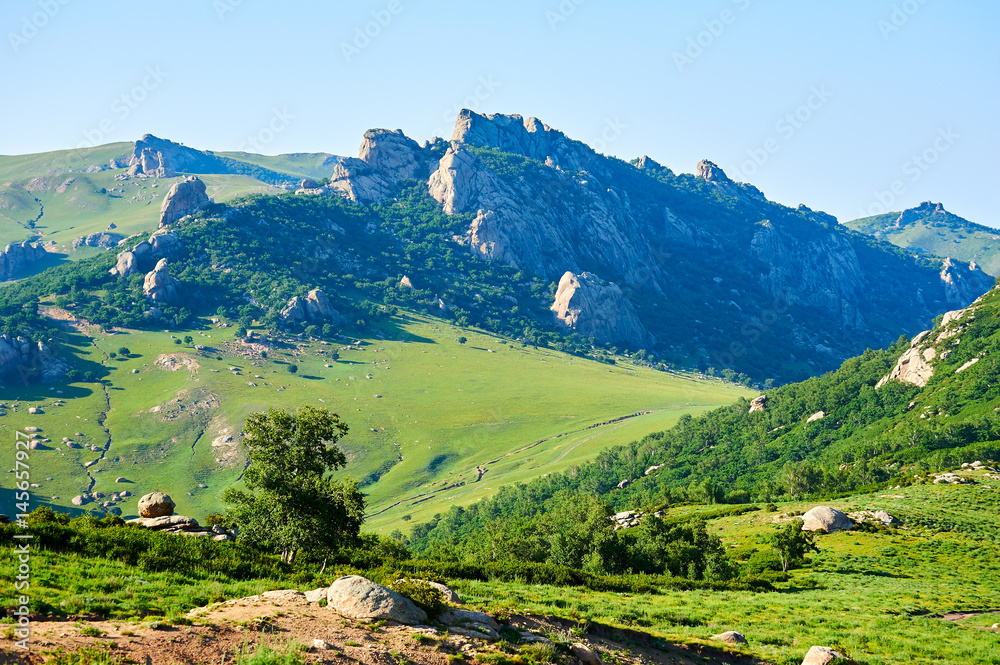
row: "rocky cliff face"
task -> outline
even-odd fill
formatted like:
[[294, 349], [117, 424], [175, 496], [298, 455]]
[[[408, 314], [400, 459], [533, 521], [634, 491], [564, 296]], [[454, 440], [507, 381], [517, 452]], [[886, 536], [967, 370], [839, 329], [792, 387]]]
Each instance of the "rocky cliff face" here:
[[632, 303], [625, 298], [620, 288], [586, 272], [577, 275], [567, 271], [560, 280], [551, 309], [557, 321], [571, 330], [585, 337], [596, 337], [618, 343], [624, 343], [635, 349], [655, 344], [655, 338], [651, 337], [640, 322]]
[[47, 383], [62, 380], [70, 369], [69, 362], [56, 356], [44, 342], [34, 342], [19, 336], [0, 335], [0, 375], [3, 379], [22, 382], [26, 385], [35, 382]]
[[[536, 119], [513, 115], [482, 115], [466, 110], [460, 113], [447, 150], [441, 155], [439, 142], [421, 148], [398, 132], [368, 131], [357, 160], [344, 160], [330, 185], [356, 201], [377, 201], [394, 194], [402, 178], [426, 178], [428, 192], [447, 214], [468, 214], [471, 221], [461, 244], [475, 255], [562, 283], [567, 272], [580, 284], [566, 289], [554, 305], [560, 320], [603, 340], [624, 336], [604, 307], [577, 308], [566, 295], [587, 292], [587, 284], [607, 283], [607, 294], [617, 288], [624, 302], [641, 297], [644, 306], [631, 311], [657, 337], [661, 348], [692, 347], [711, 365], [737, 366], [742, 354], [772, 355], [778, 343], [787, 362], [797, 363], [796, 353], [814, 359], [818, 350], [830, 365], [869, 346], [883, 346], [904, 331], [917, 331], [940, 312], [966, 304], [989, 287], [992, 280], [974, 268], [915, 259], [842, 228], [832, 216], [801, 206], [795, 210], [769, 201], [755, 186], [731, 180], [719, 166], [706, 159], [697, 165], [695, 174], [679, 176], [646, 156], [631, 164], [603, 156]], [[629, 314], [624, 314], [629, 339], [642, 337]]]
[[42, 247], [28, 241], [17, 244], [9, 244], [0, 255], [0, 280], [8, 280], [15, 277], [32, 263], [42, 258], [47, 254]]
[[313, 289], [305, 296], [296, 296], [290, 299], [280, 314], [283, 320], [293, 324], [314, 323], [329, 323], [333, 325], [340, 325], [344, 319], [337, 310], [333, 308], [327, 296], [319, 289]]
[[118, 255], [116, 265], [108, 271], [113, 275], [124, 278], [143, 271], [160, 259], [172, 256], [180, 246], [180, 241], [176, 231], [160, 229], [147, 240], [141, 241], [130, 249], [122, 252]]
[[160, 216], [160, 228], [165, 227], [188, 215], [194, 214], [205, 208], [213, 202], [206, 194], [206, 186], [202, 180], [195, 176], [189, 176], [185, 180], [175, 183], [170, 189], [161, 203]]

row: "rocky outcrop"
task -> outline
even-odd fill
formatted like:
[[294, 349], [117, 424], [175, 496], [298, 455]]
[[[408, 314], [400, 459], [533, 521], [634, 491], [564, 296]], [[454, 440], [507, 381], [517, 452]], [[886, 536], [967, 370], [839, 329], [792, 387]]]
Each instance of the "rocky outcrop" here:
[[130, 176], [161, 177], [174, 177], [177, 173], [169, 166], [167, 158], [162, 151], [156, 150], [149, 146], [145, 145], [140, 146], [141, 141], [136, 143], [136, 148], [126, 164], [126, 173]]
[[205, 183], [196, 176], [189, 176], [185, 180], [175, 183], [170, 189], [162, 201], [160, 212], [160, 228], [166, 227], [180, 219], [186, 216], [194, 214], [205, 208], [212, 203], [211, 199], [207, 196]]
[[296, 296], [290, 299], [279, 315], [286, 321], [293, 324], [312, 323], [328, 323], [335, 325], [343, 324], [344, 319], [337, 310], [333, 308], [327, 296], [319, 289], [313, 289], [304, 296]]
[[561, 278], [551, 309], [557, 321], [585, 338], [590, 337], [625, 343], [636, 350], [654, 341], [639, 320], [634, 308], [616, 284], [606, 282], [590, 273], [584, 272], [578, 275], [567, 271]]
[[423, 624], [427, 619], [427, 614], [402, 595], [360, 576], [352, 575], [336, 579], [327, 591], [327, 608], [342, 615], [353, 618], [375, 620], [383, 620], [406, 625]]
[[167, 516], [171, 516], [174, 514], [175, 504], [169, 495], [161, 492], [154, 492], [145, 495], [139, 499], [138, 506], [138, 511], [141, 518], [157, 518]]
[[753, 186], [745, 183], [738, 183], [730, 179], [726, 173], [712, 161], [702, 160], [696, 165], [696, 175], [715, 187], [718, 191], [727, 196], [746, 202], [766, 202], [766, 198], [760, 190]]
[[171, 257], [181, 248], [181, 242], [175, 230], [160, 229], [152, 234], [149, 239], [139, 242], [130, 249], [122, 252], [118, 255], [116, 265], [109, 270], [110, 274], [125, 278], [149, 269], [159, 259]]
[[467, 610], [452, 609], [444, 612], [438, 617], [438, 621], [449, 627], [449, 632], [475, 638], [491, 640], [496, 640], [500, 637], [499, 633], [500, 627], [494, 618], [487, 614], [482, 612]]
[[88, 235], [77, 238], [73, 241], [73, 248], [74, 250], [82, 246], [110, 249], [116, 247], [125, 238], [120, 234], [104, 232], [96, 232]]
[[550, 127], [535, 117], [524, 118], [520, 115], [507, 115], [499, 114], [481, 115], [468, 109], [463, 109], [459, 113], [451, 139], [454, 142], [463, 143], [471, 146], [495, 148], [503, 152], [518, 154], [567, 171], [605, 172], [603, 161], [592, 149], [582, 142], [570, 139], [561, 132]]
[[418, 179], [425, 180], [428, 176], [429, 154], [413, 140], [405, 136], [401, 130], [373, 129], [365, 132], [363, 141], [359, 151], [359, 159], [367, 164], [373, 169], [397, 182], [402, 179]]
[[391, 179], [374, 169], [362, 160], [354, 158], [346, 158], [335, 166], [329, 186], [332, 191], [338, 192], [350, 200], [363, 203], [370, 203], [380, 201], [393, 192], [394, 186]]
[[143, 288], [143, 293], [156, 303], [161, 304], [171, 304], [177, 300], [180, 282], [171, 276], [168, 269], [168, 262], [167, 258], [162, 258], [157, 263], [154, 269], [145, 276]]
[[765, 411], [765, 406], [767, 398], [767, 395], [760, 395], [752, 400], [749, 407], [748, 413], [761, 412]]
[[890, 526], [899, 524], [900, 520], [883, 510], [862, 510], [848, 513], [847, 515], [850, 520], [855, 523], [869, 523], [884, 526]]
[[919, 348], [919, 343], [915, 341], [911, 347], [901, 355], [892, 371], [876, 384], [876, 390], [889, 381], [896, 380], [911, 384], [920, 387], [924, 387], [933, 375], [935, 369], [928, 363], [936, 357], [936, 350], [932, 347], [924, 349]]
[[46, 251], [41, 246], [27, 241], [16, 244], [9, 244], [0, 255], [0, 281], [12, 279], [27, 268], [33, 263], [47, 255]]
[[918, 206], [910, 209], [904, 210], [894, 222], [894, 227], [898, 229], [922, 220], [930, 216], [947, 214], [947, 212], [941, 203], [935, 203], [928, 201], [922, 203]]
[[967, 265], [956, 264], [949, 258], [945, 258], [942, 263], [940, 278], [945, 300], [950, 306], [961, 307], [968, 303], [989, 288], [993, 280], [976, 266], [974, 262]]
[[33, 342], [21, 336], [0, 335], [0, 377], [21, 381], [26, 385], [33, 382], [49, 383], [63, 380], [70, 369], [70, 363], [65, 359], [57, 357], [50, 347], [41, 341]]
[[802, 518], [803, 520], [802, 530], [815, 532], [820, 531], [827, 533], [844, 530], [850, 530], [853, 526], [853, 524], [847, 515], [841, 511], [828, 506], [817, 506], [804, 514]]

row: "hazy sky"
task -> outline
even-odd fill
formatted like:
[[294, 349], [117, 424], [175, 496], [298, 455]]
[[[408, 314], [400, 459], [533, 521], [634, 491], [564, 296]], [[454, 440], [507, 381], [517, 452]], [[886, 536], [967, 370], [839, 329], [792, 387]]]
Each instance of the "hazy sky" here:
[[174, 0], [168, 3], [115, 0], [5, 0], [0, 15], [3, 89], [0, 154], [17, 154], [136, 139], [147, 132], [205, 149], [356, 154], [364, 130], [374, 127], [400, 128], [417, 140], [450, 133], [458, 109], [533, 115], [608, 154], [630, 159], [646, 154], [679, 172], [692, 172], [698, 159], [712, 159], [733, 177], [754, 183], [774, 200], [826, 210], [844, 221], [884, 206], [894, 211], [931, 199], [974, 221], [1000, 227], [995, 201], [998, 181], [1000, 40], [996, 38], [1000, 4], [983, 0], [730, 0], [688, 1], [510, 0], [495, 2], [393, 0], [355, 1]]

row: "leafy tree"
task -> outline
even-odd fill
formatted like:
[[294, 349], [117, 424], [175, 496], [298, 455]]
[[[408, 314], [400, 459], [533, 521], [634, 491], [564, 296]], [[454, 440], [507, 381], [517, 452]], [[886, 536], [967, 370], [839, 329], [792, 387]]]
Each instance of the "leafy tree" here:
[[292, 374], [298, 373], [297, 372], [299, 367], [295, 364], [289, 364], [287, 367], [287, 371]]
[[178, 338], [175, 338], [174, 340], [174, 344], [177, 345], [178, 345], [182, 344], [182, 340]]
[[193, 344], [193, 337], [189, 335], [188, 335], [184, 337], [184, 343], [185, 343], [189, 345]]
[[128, 357], [132, 354], [129, 348], [123, 346], [118, 349], [118, 354], [124, 357]]
[[463, 345], [468, 341], [466, 337], [462, 336], [461, 336], [457, 339], [458, 343]]
[[264, 413], [253, 413], [246, 419], [244, 445], [250, 462], [244, 476], [245, 490], [228, 488], [222, 499], [233, 506], [227, 515], [240, 529], [240, 536], [248, 542], [281, 554], [282, 560], [291, 563], [300, 549], [324, 556], [358, 539], [364, 511], [364, 497], [352, 480], [336, 481], [327, 474], [346, 465], [346, 456], [336, 444], [349, 430], [337, 415], [326, 410], [305, 406], [294, 414], [273, 408]]
[[768, 542], [777, 552], [782, 564], [782, 571], [786, 573], [793, 563], [804, 559], [805, 554], [819, 551], [814, 542], [814, 533], [802, 530], [801, 520], [795, 519], [783, 526], [769, 537]]

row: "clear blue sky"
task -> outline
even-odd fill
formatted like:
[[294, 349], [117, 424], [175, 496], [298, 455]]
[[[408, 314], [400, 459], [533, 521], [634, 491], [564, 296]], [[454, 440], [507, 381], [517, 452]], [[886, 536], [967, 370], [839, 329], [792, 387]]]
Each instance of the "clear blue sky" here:
[[[688, 1], [508, 0], [501, 2], [390, 0], [354, 1], [175, 0], [169, 3], [114, 0], [5, 0], [0, 15], [4, 97], [0, 109], [0, 155], [74, 147], [84, 140], [127, 141], [148, 132], [201, 148], [227, 151], [249, 146], [248, 136], [268, 139], [261, 152], [321, 151], [355, 156], [363, 132], [370, 127], [400, 128], [419, 142], [436, 134], [449, 135], [458, 108], [536, 116], [571, 135], [627, 160], [645, 154], [678, 171], [689, 172], [705, 157], [760, 187], [772, 199], [792, 205], [802, 202], [849, 220], [883, 200], [896, 210], [931, 199], [976, 222], [998, 226], [1000, 59], [1000, 4], [983, 0], [732, 0]], [[374, 36], [367, 45], [355, 35], [366, 27]]]

